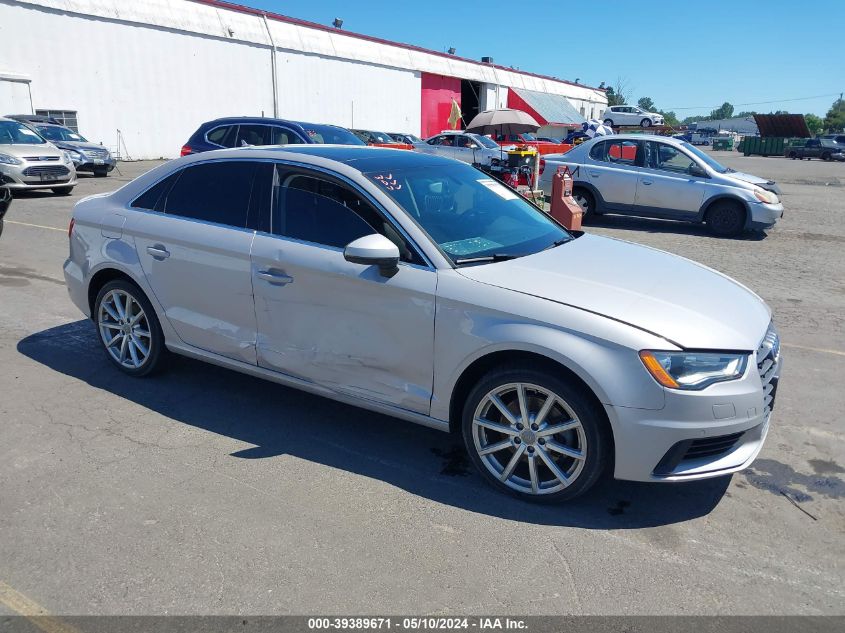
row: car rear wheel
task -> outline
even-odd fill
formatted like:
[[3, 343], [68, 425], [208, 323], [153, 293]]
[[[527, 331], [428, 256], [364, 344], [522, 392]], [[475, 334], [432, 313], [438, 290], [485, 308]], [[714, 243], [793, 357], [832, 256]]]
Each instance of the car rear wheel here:
[[652, 123], [651, 119], [645, 118], [641, 120], [641, 127], [646, 128], [651, 127]]
[[583, 391], [557, 375], [534, 369], [512, 367], [495, 370], [486, 375], [473, 389], [464, 406], [462, 425], [463, 439], [472, 461], [486, 480], [498, 489], [528, 500], [553, 502], [572, 499], [584, 493], [594, 485], [607, 467], [612, 441], [604, 412]]
[[733, 237], [741, 234], [744, 229], [745, 223], [745, 211], [739, 203], [731, 201], [721, 201], [715, 203], [708, 211], [706, 217], [706, 222], [710, 231], [715, 235], [721, 237]]
[[106, 284], [100, 289], [95, 304], [94, 314], [99, 335], [105, 351], [110, 361], [123, 372], [131, 376], [140, 377], [149, 375], [159, 367], [164, 346], [164, 339], [160, 325], [153, 308], [144, 294], [136, 285], [125, 280], [115, 280]]
[[583, 212], [583, 220], [587, 221], [597, 215], [595, 199], [593, 195], [588, 191], [582, 188], [575, 188], [573, 191], [572, 196], [581, 208]]
[[797, 156], [796, 152], [792, 151], [790, 153], [789, 151], [788, 157], [793, 160], [794, 160], [798, 157]]
[[51, 188], [52, 192], [58, 195], [70, 195], [74, 187], [70, 186], [71, 187], [59, 187]]

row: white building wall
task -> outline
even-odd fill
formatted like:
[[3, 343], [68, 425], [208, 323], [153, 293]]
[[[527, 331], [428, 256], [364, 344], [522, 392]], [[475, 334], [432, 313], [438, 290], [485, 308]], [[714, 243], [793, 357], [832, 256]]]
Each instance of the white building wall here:
[[[257, 46], [102, 19], [95, 20], [0, 3], [0, 57], [5, 68], [31, 76], [32, 101], [35, 109], [77, 110], [80, 134], [113, 149], [117, 143], [117, 130], [121, 130], [126, 150], [132, 158], [178, 157], [180, 147], [201, 122], [221, 116], [272, 114], [271, 63], [269, 49]], [[82, 43], [91, 56], [83, 58], [77, 56], [74, 42]]]
[[419, 134], [421, 119], [421, 82], [420, 73], [370, 64], [289, 52], [277, 51], [277, 68], [280, 117], [317, 123], [329, 123], [346, 127], [369, 128], [385, 132], [403, 132]]

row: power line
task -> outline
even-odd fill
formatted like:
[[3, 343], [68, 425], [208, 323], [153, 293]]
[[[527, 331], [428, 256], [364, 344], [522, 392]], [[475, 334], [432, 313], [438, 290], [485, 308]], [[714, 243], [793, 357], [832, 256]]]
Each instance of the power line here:
[[[774, 100], [758, 102], [752, 102], [732, 104], [732, 105], [737, 106], [762, 105], [796, 101], [810, 100], [815, 99], [833, 96], [837, 96], [841, 93], [829, 93], [820, 95], [804, 97]], [[680, 110], [707, 109], [707, 108], [716, 109], [722, 106], [720, 104], [712, 106], [708, 105], [684, 107], [671, 107], [666, 109], [671, 111]]]

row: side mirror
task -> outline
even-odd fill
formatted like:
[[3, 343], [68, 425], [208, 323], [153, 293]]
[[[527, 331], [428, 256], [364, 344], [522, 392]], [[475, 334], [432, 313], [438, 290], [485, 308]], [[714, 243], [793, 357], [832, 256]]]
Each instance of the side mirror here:
[[351, 263], [366, 265], [375, 265], [379, 267], [382, 276], [391, 277], [398, 271], [398, 264], [400, 255], [398, 246], [381, 234], [372, 234], [357, 239], [347, 245], [344, 250], [344, 258]]
[[472, 150], [478, 149], [478, 145], [474, 143], [471, 143], [468, 147], [470, 149], [474, 149]]
[[695, 163], [690, 165], [689, 171], [690, 175], [694, 176], [699, 177], [709, 178], [709, 174], [705, 171], [703, 167]]

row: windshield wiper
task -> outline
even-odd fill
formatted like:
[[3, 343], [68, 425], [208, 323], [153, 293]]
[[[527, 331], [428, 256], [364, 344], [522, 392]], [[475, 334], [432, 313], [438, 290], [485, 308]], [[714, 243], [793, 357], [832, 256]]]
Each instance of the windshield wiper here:
[[554, 242], [547, 247], [542, 250], [549, 250], [556, 247], [569, 242], [573, 239], [568, 237], [567, 238], [563, 238]]
[[454, 260], [454, 264], [459, 265], [488, 262], [496, 262], [514, 259], [520, 257], [520, 255], [508, 254], [494, 254], [489, 255], [465, 258], [458, 258]]

